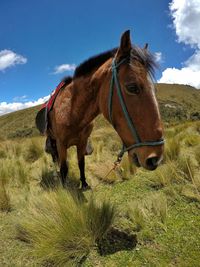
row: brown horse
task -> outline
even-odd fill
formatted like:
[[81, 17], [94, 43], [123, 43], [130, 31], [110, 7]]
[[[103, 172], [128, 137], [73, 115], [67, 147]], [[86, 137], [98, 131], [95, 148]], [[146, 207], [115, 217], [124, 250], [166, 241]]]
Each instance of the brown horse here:
[[127, 31], [122, 35], [119, 48], [114, 49], [89, 59], [76, 68], [73, 78], [59, 93], [56, 99], [53, 107], [49, 114], [49, 124], [47, 132], [47, 136], [54, 146], [54, 151], [58, 156], [62, 184], [65, 185], [68, 171], [68, 167], [66, 162], [67, 156], [67, 149], [74, 144], [77, 148], [78, 163], [80, 171], [80, 179], [82, 183], [82, 189], [88, 186], [85, 176], [85, 165], [84, 156], [90, 152], [87, 143], [93, 127], [92, 122], [98, 114], [103, 113], [104, 117], [112, 124], [124, 144], [124, 148], [120, 156], [127, 151], [131, 162], [150, 170], [155, 169], [161, 161], [163, 153], [163, 130], [157, 101], [155, 95], [154, 85], [151, 79], [155, 65], [153, 57], [146, 48], [148, 47], [141, 48], [131, 45], [130, 35], [130, 31]]

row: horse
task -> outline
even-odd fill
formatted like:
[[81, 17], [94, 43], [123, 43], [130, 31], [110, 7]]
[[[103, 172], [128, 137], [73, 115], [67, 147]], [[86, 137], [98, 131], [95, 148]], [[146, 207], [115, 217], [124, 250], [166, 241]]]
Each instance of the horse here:
[[122, 150], [118, 156], [118, 161], [120, 161], [124, 153], [128, 152], [129, 159], [131, 163], [149, 170], [155, 170], [162, 160], [164, 147], [163, 128], [158, 105], [155, 94], [153, 79], [154, 72], [156, 65], [153, 55], [149, 51], [146, 44], [143, 48], [131, 44], [130, 31], [128, 30], [122, 34], [119, 47], [113, 49], [92, 57], [82, 63], [75, 69], [73, 77], [66, 83], [64, 87], [58, 94], [56, 98], [52, 109], [48, 115], [48, 123], [47, 136], [54, 155], [58, 160], [60, 171], [62, 185], [66, 186], [68, 170], [67, 157], [67, 149], [73, 145], [77, 147], [77, 155], [80, 174], [81, 187], [85, 190], [88, 186], [85, 175], [85, 156], [91, 153], [92, 149], [88, 144], [88, 140], [93, 128], [93, 121], [97, 115], [102, 114], [110, 123], [118, 134], [122, 141], [123, 145]]

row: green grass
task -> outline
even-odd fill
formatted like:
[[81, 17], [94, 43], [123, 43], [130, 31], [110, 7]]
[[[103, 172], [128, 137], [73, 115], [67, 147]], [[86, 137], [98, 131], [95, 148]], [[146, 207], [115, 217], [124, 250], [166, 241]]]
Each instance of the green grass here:
[[18, 238], [24, 241], [28, 242], [32, 245], [33, 255], [42, 262], [49, 262], [57, 266], [77, 266], [89, 253], [91, 249], [95, 246], [97, 241], [101, 240], [108, 230], [113, 221], [115, 212], [113, 206], [103, 200], [101, 204], [97, 204], [93, 198], [89, 198], [88, 203], [81, 202], [78, 197], [62, 189], [57, 189], [56, 191], [42, 194], [35, 202], [33, 201], [29, 213], [24, 215], [25, 217], [18, 227]]
[[[7, 124], [7, 131], [0, 145], [0, 266], [43, 266], [81, 266], [85, 267], [102, 266], [162, 266], [200, 266], [199, 246], [200, 242], [200, 174], [199, 154], [200, 148], [198, 142], [199, 122], [172, 123], [166, 129], [165, 134], [167, 139], [164, 163], [155, 171], [151, 172], [130, 166], [126, 155], [119, 167], [106, 175], [112, 168], [117, 154], [120, 149], [120, 141], [116, 134], [106, 121], [100, 116], [95, 120], [95, 129], [91, 138], [94, 148], [94, 153], [86, 158], [86, 175], [88, 183], [92, 186], [92, 191], [81, 192], [78, 188], [79, 184], [79, 173], [75, 149], [71, 148], [69, 152], [70, 176], [69, 186], [72, 193], [76, 188], [76, 196], [59, 188], [58, 167], [53, 164], [50, 156], [45, 154], [43, 150], [45, 139], [39, 136], [6, 139], [11, 135], [15, 135], [19, 123], [18, 119], [24, 117], [24, 127], [26, 126], [25, 113], [21, 112], [15, 115], [16, 125], [12, 124], [12, 114], [0, 119], [0, 123]], [[183, 99], [178, 94], [177, 101]], [[35, 124], [30, 120], [30, 127]]]

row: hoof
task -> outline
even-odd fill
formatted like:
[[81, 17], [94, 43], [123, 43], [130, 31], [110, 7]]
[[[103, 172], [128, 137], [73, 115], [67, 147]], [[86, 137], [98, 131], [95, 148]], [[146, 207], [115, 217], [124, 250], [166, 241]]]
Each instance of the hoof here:
[[84, 191], [90, 190], [92, 188], [85, 182], [83, 183], [82, 184], [81, 189]]

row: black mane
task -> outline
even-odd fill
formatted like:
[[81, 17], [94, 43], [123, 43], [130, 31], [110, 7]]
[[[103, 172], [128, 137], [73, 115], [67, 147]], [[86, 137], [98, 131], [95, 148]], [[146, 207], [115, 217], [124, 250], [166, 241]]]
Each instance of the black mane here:
[[80, 64], [75, 70], [73, 78], [77, 78], [78, 77], [83, 76], [89, 73], [93, 70], [99, 67], [104, 63], [110, 58], [114, 56], [117, 51], [117, 48], [114, 48], [114, 49], [104, 52], [98, 55], [92, 57]]
[[133, 46], [131, 50], [130, 57], [130, 62], [133, 66], [135, 61], [139, 61], [146, 69], [151, 77], [154, 78], [155, 69], [158, 68], [158, 64], [156, 63], [155, 56], [153, 54], [152, 55], [148, 49], [141, 48], [136, 46]]
[[72, 78], [71, 76], [65, 76], [67, 77], [63, 77], [61, 81], [65, 83], [65, 85], [68, 85], [70, 82], [71, 84]]
[[[92, 57], [88, 59], [79, 65], [75, 70], [74, 74], [73, 79], [78, 77], [83, 76], [98, 68], [110, 58], [114, 56], [117, 51], [118, 47], [113, 49], [105, 52], [98, 55]], [[154, 70], [157, 66], [154, 56], [146, 49], [135, 46], [133, 46], [130, 53], [129, 58], [130, 64], [134, 64], [135, 61], [139, 61], [147, 70], [152, 77], [154, 77]]]

